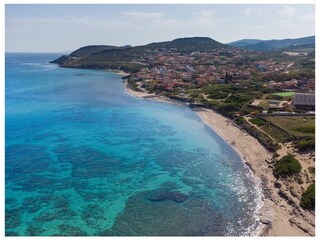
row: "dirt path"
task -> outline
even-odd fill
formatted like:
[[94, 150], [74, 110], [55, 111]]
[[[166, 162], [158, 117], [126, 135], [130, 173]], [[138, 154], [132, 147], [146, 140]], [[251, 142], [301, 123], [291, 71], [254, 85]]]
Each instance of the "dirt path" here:
[[292, 66], [293, 66], [294, 62], [292, 62], [286, 66], [288, 67], [288, 68]]
[[244, 117], [244, 118], [248, 124], [249, 124], [265, 134], [271, 139], [276, 142], [277, 142], [274, 138], [258, 126], [250, 122], [249, 119], [251, 119], [251, 117], [245, 116]]
[[228, 99], [232, 94], [230, 92], [226, 98], [222, 99], [212, 99], [208, 98], [208, 95], [206, 94], [202, 94], [202, 96], [203, 96], [205, 100], [210, 101], [215, 101], [221, 104], [222, 104], [222, 102]]

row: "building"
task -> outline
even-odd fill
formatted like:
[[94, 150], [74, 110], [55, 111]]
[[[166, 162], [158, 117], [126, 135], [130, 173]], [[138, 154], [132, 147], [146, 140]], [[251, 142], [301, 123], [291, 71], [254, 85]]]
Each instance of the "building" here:
[[315, 111], [315, 94], [313, 93], [296, 93], [293, 98], [293, 103], [294, 109], [303, 110]]

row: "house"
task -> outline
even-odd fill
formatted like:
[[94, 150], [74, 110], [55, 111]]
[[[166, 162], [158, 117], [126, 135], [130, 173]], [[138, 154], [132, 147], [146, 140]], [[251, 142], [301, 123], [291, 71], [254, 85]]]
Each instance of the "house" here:
[[306, 110], [313, 111], [315, 110], [315, 94], [313, 93], [296, 93], [293, 98], [293, 103], [294, 109], [302, 110]]

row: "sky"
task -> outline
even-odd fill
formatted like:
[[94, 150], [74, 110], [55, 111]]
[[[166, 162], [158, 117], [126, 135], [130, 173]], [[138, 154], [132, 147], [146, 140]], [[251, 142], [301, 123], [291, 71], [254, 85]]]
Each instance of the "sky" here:
[[5, 52], [59, 52], [68, 53], [82, 46], [102, 44], [119, 46], [128, 45], [136, 46], [154, 42], [158, 42], [172, 40], [177, 38], [199, 36], [209, 37], [222, 43], [226, 43], [241, 39], [275, 39], [294, 38], [315, 35], [315, 6], [311, 4], [237, 4], [160, 4], [156, 5], [138, 4], [133, 5], [125, 4], [118, 5], [114, 4], [91, 5], [79, 4], [72, 5], [62, 4], [53, 5], [5, 4]]

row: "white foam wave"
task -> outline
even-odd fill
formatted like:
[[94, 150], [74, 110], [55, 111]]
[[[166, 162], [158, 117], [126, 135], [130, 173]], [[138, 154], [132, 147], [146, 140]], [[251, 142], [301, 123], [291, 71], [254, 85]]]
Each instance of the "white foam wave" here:
[[[228, 188], [236, 194], [240, 202], [245, 202], [251, 212], [253, 212], [253, 220], [251, 225], [245, 229], [238, 229], [230, 223], [227, 227], [227, 230], [230, 236], [240, 236], [238, 235], [245, 236], [257, 236], [259, 232], [259, 229], [261, 225], [259, 215], [261, 209], [263, 205], [263, 196], [261, 184], [259, 180], [255, 177], [253, 173], [248, 166], [244, 164], [244, 160], [242, 162], [247, 171], [243, 172], [240, 172], [236, 174], [229, 174], [228, 178], [233, 180], [226, 184]], [[245, 183], [245, 179], [250, 179], [253, 184], [253, 189], [248, 187]], [[241, 225], [246, 223], [244, 221], [238, 220], [241, 222], [237, 222]]]
[[59, 67], [55, 64], [41, 63], [21, 63], [21, 65], [34, 67], [39, 68], [41, 68], [45, 70], [52, 70], [57, 68]]

